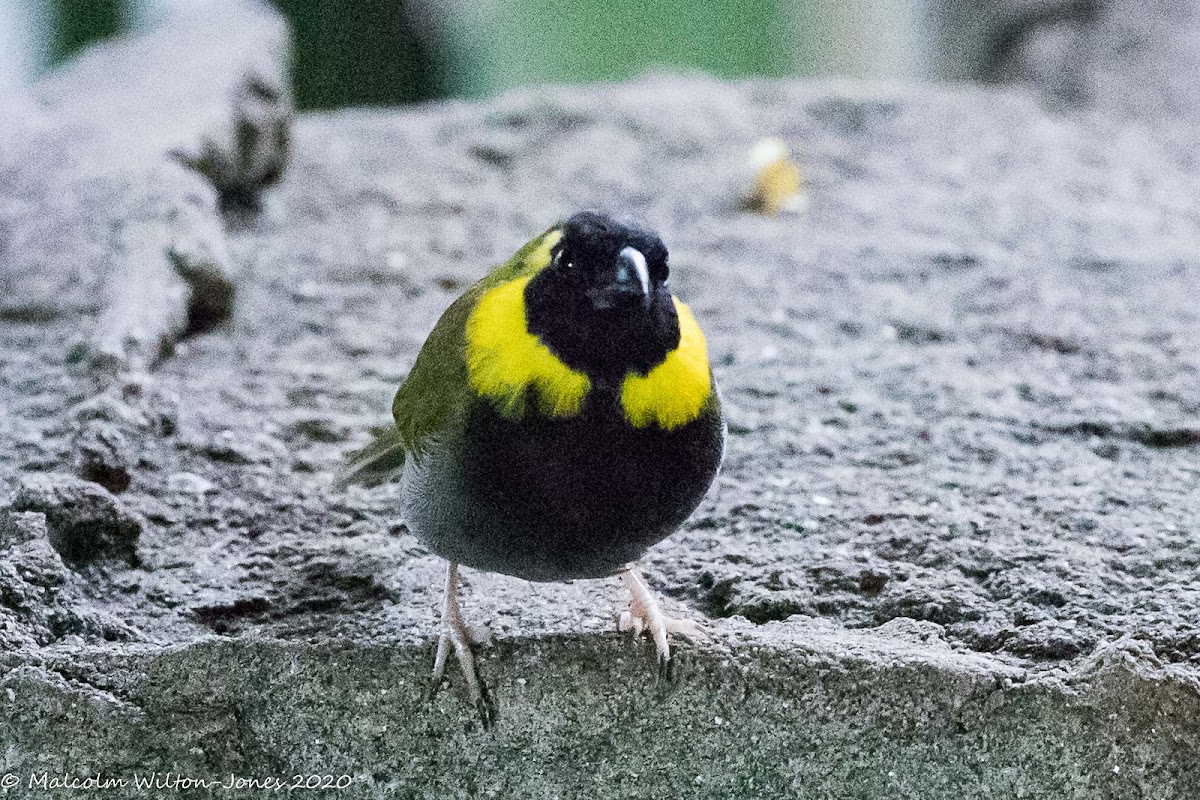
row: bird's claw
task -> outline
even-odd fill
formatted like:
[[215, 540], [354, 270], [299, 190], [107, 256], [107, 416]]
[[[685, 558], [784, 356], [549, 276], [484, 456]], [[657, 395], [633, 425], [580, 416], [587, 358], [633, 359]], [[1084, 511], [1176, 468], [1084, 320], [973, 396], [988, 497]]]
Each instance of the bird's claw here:
[[465, 637], [465, 631], [448, 630], [443, 632], [439, 638], [437, 655], [433, 672], [426, 696], [430, 701], [435, 697], [445, 680], [446, 663], [451, 649], [456, 654], [471, 702], [484, 729], [491, 729], [496, 723], [498, 716], [497, 709], [487, 685], [478, 677], [471, 642]]
[[472, 639], [466, 626], [462, 619], [457, 600], [457, 565], [451, 564], [448, 574], [446, 600], [443, 608], [442, 631], [439, 637], [433, 672], [428, 693], [430, 700], [436, 695], [445, 677], [446, 668], [451, 650], [455, 654], [472, 704], [484, 729], [491, 729], [497, 721], [497, 708], [485, 683], [479, 678], [475, 665]]
[[677, 657], [666, 657], [659, 655], [657, 662], [657, 678], [660, 683], [673, 683], [675, 678], [675, 665], [678, 659]]
[[[666, 633], [682, 636], [690, 642], [704, 641], [710, 637], [704, 625], [697, 621], [689, 619], [682, 619], [664, 618]], [[618, 631], [622, 633], [630, 633], [632, 638], [637, 638], [649, 629], [645, 614], [634, 614], [631, 603], [631, 609], [627, 609], [621, 612], [618, 619]]]
[[639, 638], [643, 631], [645, 626], [644, 618], [640, 615], [635, 616], [630, 609], [626, 609], [619, 614], [618, 623], [618, 631], [622, 633], [630, 633], [632, 638]]
[[637, 572], [629, 571], [623, 576], [631, 591], [631, 605], [619, 615], [617, 626], [619, 632], [628, 633], [635, 639], [648, 632], [654, 641], [657, 653], [658, 675], [660, 680], [673, 681], [675, 671], [669, 643], [669, 634], [675, 634], [694, 642], [707, 638], [707, 633], [700, 623], [693, 620], [668, 618], [662, 612], [656, 599]]
[[485, 730], [491, 730], [495, 725], [498, 719], [498, 713], [497, 708], [485, 684], [480, 684], [480, 696], [474, 701], [475, 709], [480, 721], [481, 726]]

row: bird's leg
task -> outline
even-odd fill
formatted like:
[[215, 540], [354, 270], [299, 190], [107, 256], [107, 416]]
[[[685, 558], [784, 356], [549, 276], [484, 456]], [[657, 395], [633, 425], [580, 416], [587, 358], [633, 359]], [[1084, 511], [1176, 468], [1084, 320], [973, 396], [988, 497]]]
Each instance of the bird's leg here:
[[470, 699], [476, 709], [485, 728], [491, 727], [495, 720], [495, 710], [486, 687], [478, 677], [469, 634], [462, 617], [458, 599], [458, 563], [450, 562], [448, 566], [445, 593], [441, 616], [441, 627], [432, 678], [431, 693], [436, 692], [444, 677], [450, 649], [453, 647], [465, 681]]
[[631, 568], [622, 573], [622, 579], [631, 592], [630, 608], [622, 612], [618, 620], [618, 631], [629, 632], [636, 638], [644, 631], [648, 631], [654, 641], [658, 657], [659, 677], [670, 679], [672, 672], [672, 667], [668, 633], [680, 634], [691, 641], [704, 637], [704, 631], [700, 624], [692, 620], [678, 620], [669, 618], [664, 615], [656, 598], [636, 568]]

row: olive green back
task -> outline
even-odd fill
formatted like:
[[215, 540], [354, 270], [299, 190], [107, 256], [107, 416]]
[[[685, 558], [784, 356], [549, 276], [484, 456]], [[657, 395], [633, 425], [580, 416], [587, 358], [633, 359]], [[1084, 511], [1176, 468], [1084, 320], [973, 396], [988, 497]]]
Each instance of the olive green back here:
[[468, 319], [481, 297], [493, 288], [543, 268], [548, 262], [548, 249], [542, 247], [547, 237], [558, 230], [554, 227], [528, 242], [505, 263], [495, 268], [461, 295], [443, 314], [428, 337], [406, 379], [397, 392], [393, 404], [393, 414], [403, 447], [410, 453], [420, 453], [429, 440], [450, 431], [466, 412], [469, 396], [469, 389], [466, 362], [466, 328]]

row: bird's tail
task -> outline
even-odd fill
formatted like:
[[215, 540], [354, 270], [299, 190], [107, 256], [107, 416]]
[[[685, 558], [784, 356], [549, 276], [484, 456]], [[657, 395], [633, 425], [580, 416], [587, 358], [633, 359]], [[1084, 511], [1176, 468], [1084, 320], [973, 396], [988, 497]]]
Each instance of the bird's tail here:
[[370, 487], [396, 481], [401, 477], [406, 458], [405, 450], [398, 431], [393, 424], [377, 433], [374, 441], [365, 447], [349, 454], [345, 463], [336, 473], [333, 484], [335, 489], [341, 491], [351, 485], [361, 485]]

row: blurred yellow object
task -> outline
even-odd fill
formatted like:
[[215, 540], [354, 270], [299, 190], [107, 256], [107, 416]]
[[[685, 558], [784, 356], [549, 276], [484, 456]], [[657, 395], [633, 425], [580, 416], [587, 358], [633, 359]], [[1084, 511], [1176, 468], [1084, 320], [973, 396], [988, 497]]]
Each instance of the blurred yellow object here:
[[757, 142], [751, 150], [749, 156], [754, 175], [753, 185], [745, 200], [745, 205], [749, 210], [773, 216], [782, 213], [800, 213], [807, 205], [807, 197], [804, 191], [802, 172], [797, 162], [793, 160], [785, 143], [778, 138], [766, 138]]

